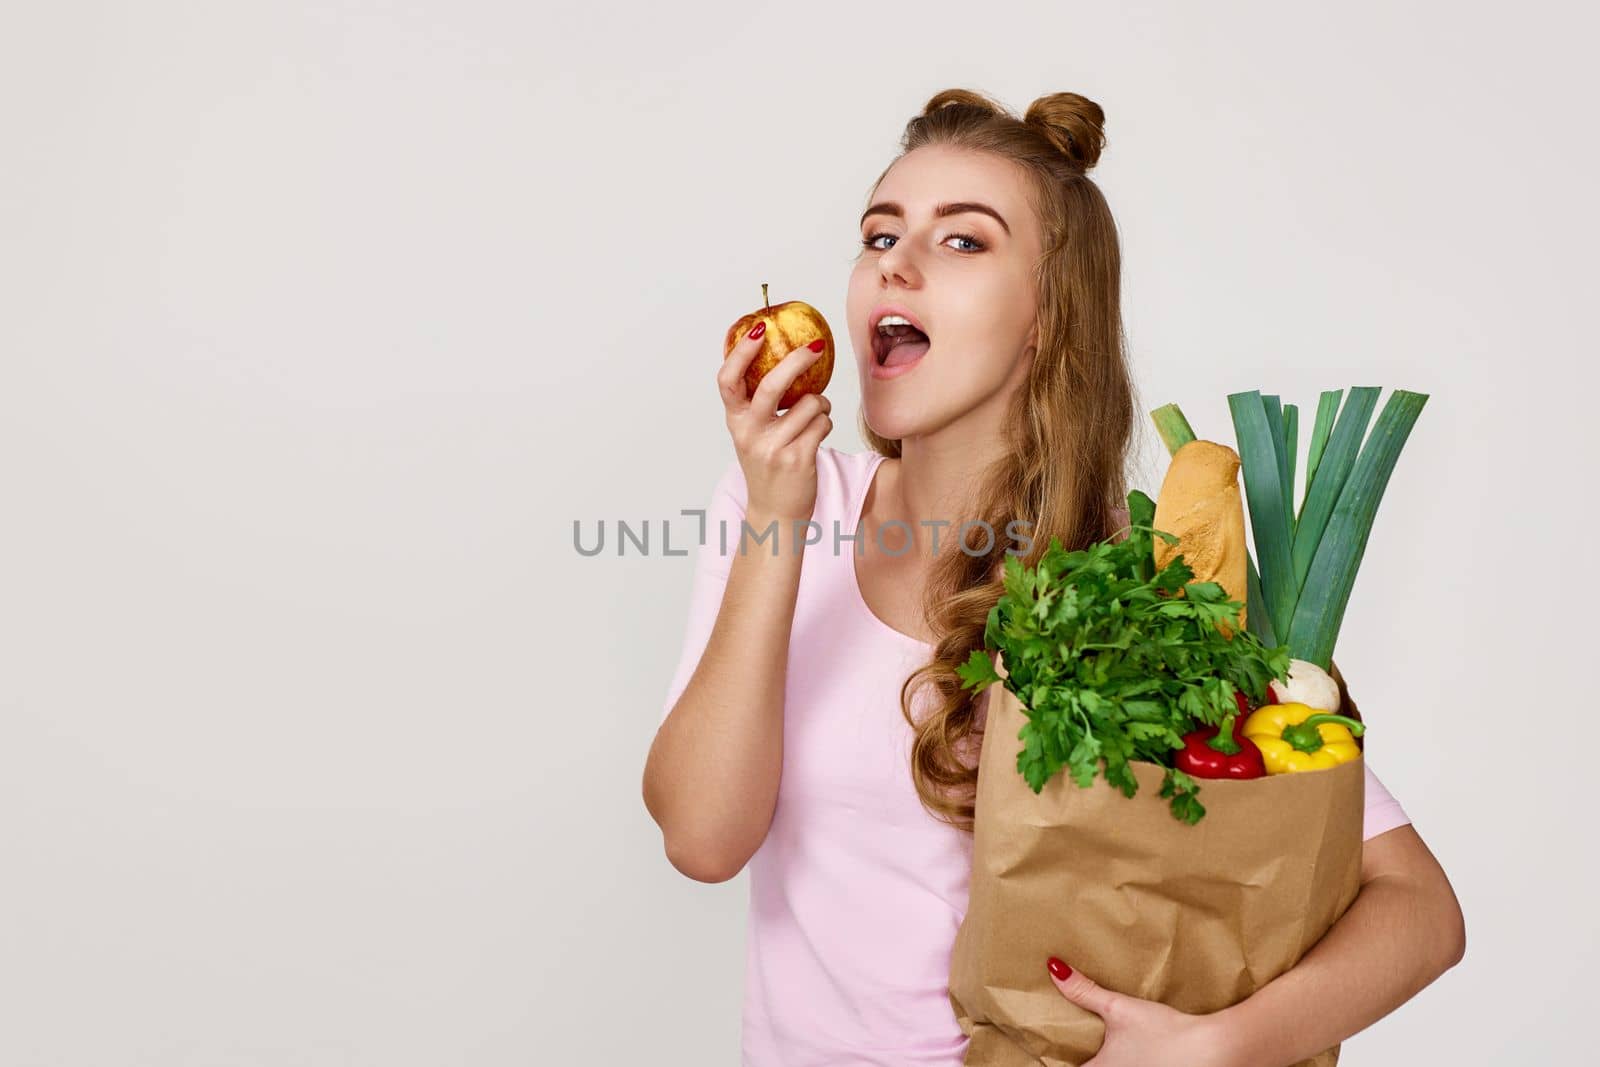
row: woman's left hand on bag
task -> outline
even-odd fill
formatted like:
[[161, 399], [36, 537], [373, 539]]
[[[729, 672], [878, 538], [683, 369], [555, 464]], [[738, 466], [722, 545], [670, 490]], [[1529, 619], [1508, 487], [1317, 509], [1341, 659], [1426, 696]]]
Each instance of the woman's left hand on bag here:
[[1082, 1067], [1237, 1067], [1233, 1046], [1219, 1016], [1187, 1014], [1160, 1003], [1106, 989], [1052, 956], [1047, 963], [1053, 983], [1067, 1000], [1098, 1015], [1106, 1027], [1102, 1046]]

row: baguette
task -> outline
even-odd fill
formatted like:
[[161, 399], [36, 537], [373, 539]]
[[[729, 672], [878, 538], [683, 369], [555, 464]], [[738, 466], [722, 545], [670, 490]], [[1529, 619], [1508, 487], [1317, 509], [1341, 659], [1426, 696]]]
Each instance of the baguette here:
[[[1240, 458], [1234, 450], [1218, 443], [1199, 439], [1186, 442], [1174, 455], [1159, 492], [1154, 519], [1154, 528], [1176, 535], [1180, 541], [1174, 546], [1157, 537], [1153, 548], [1158, 569], [1180, 552], [1194, 573], [1194, 582], [1214, 581], [1221, 585], [1230, 600], [1240, 602], [1239, 625], [1245, 625], [1247, 597], [1247, 556], [1243, 504], [1239, 483]], [[1224, 622], [1218, 628], [1231, 637], [1232, 629]]]

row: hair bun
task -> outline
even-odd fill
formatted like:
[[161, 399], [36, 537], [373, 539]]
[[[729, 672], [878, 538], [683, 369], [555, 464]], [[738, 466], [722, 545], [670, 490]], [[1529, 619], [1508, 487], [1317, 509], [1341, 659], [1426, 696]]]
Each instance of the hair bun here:
[[923, 118], [947, 108], [958, 108], [988, 116], [1010, 114], [1003, 105], [992, 97], [979, 91], [956, 88], [939, 91], [925, 105], [922, 112]]
[[1096, 164], [1105, 145], [1103, 109], [1095, 102], [1077, 93], [1063, 92], [1040, 97], [1030, 105], [1023, 121], [1040, 131], [1071, 163], [1078, 172], [1086, 172]]

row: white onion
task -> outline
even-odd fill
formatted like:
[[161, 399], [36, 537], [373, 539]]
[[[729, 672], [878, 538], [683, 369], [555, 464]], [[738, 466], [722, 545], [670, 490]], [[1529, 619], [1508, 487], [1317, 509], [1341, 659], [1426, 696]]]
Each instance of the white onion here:
[[1330, 675], [1315, 664], [1304, 660], [1291, 659], [1287, 685], [1276, 680], [1270, 681], [1269, 686], [1279, 703], [1300, 703], [1319, 710], [1337, 713], [1342, 709], [1338, 685]]

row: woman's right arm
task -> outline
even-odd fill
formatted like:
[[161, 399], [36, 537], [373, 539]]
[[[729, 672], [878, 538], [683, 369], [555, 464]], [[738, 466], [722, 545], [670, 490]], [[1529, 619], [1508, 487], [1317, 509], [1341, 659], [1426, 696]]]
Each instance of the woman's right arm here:
[[[770, 539], [740, 551], [741, 527], [732, 521], [726, 537], [732, 560], [709, 635], [688, 682], [658, 730], [642, 776], [644, 803], [662, 831], [666, 854], [676, 869], [696, 880], [719, 883], [736, 876], [765, 839], [776, 805], [782, 762], [784, 696], [789, 641], [801, 569], [804, 525], [816, 507], [816, 451], [832, 426], [827, 398], [808, 394], [779, 416], [776, 403], [790, 383], [819, 356], [804, 347], [789, 353], [747, 396], [743, 372], [762, 344], [747, 335], [729, 354], [716, 375], [747, 491], [742, 517], [756, 535], [775, 523], [778, 551]], [[709, 514], [701, 556], [720, 551], [720, 536]], [[720, 569], [697, 565], [696, 583], [709, 585]]]

